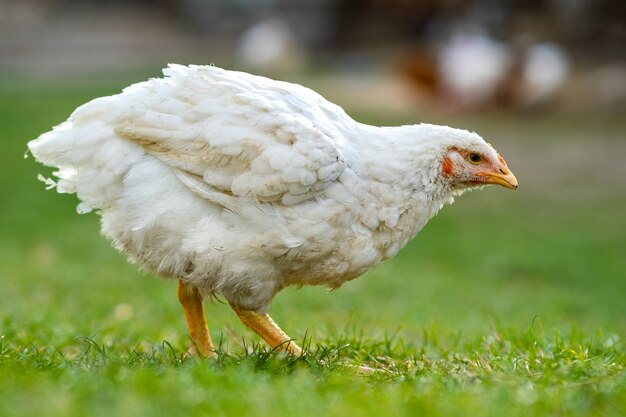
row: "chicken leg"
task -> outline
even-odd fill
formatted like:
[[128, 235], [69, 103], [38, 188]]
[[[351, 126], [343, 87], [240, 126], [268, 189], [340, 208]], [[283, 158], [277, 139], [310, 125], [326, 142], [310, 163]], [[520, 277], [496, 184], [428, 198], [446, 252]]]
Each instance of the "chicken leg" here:
[[183, 308], [189, 331], [189, 335], [191, 340], [191, 346], [189, 352], [192, 354], [198, 354], [203, 357], [217, 357], [210, 336], [204, 314], [202, 299], [201, 295], [196, 288], [184, 283], [182, 280], [179, 280], [177, 296]]
[[260, 315], [250, 310], [243, 310], [231, 303], [231, 306], [242, 322], [244, 324], [260, 336], [263, 340], [269, 344], [271, 348], [285, 351], [298, 356], [302, 356], [302, 349], [283, 331], [279, 327], [268, 314]]

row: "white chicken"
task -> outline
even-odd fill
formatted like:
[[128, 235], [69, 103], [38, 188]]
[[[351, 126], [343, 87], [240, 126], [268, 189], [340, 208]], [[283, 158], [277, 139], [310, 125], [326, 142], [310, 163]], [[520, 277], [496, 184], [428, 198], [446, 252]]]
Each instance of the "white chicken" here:
[[170, 65], [164, 72], [165, 77], [134, 84], [115, 96], [98, 98], [78, 108], [66, 121], [28, 144], [33, 155], [44, 164], [57, 167], [57, 181], [45, 180], [62, 193], [76, 193], [80, 200], [79, 213], [98, 209], [103, 234], [140, 266], [160, 276], [179, 280], [178, 296], [184, 310], [194, 350], [203, 356], [215, 356], [203, 311], [202, 299], [218, 293], [225, 298], [245, 324], [262, 337], [272, 347], [300, 354], [302, 350], [265, 313], [276, 293], [290, 285], [324, 285], [334, 289], [391, 257], [409, 242], [441, 207], [463, 191], [490, 183], [517, 189], [517, 181], [502, 158], [477, 134], [448, 127], [425, 124], [395, 127], [375, 127], [355, 122], [340, 108], [306, 87], [215, 67]]

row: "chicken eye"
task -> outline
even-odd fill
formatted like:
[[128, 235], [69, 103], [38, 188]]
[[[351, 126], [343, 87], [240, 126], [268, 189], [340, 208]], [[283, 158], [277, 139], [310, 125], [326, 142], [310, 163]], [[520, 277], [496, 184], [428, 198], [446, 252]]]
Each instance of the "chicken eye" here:
[[468, 160], [473, 164], [478, 164], [482, 162], [483, 162], [483, 160], [482, 156], [476, 153], [472, 153], [468, 155]]

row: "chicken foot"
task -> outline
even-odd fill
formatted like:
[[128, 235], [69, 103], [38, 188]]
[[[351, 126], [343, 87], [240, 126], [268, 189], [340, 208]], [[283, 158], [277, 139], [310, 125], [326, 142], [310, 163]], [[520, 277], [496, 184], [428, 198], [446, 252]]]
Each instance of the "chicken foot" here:
[[243, 310], [231, 303], [231, 306], [242, 322], [244, 324], [256, 333], [273, 349], [282, 350], [298, 356], [302, 355], [302, 350], [271, 318], [268, 314], [261, 315], [249, 310]]
[[189, 353], [193, 355], [198, 354], [203, 357], [217, 357], [213, 346], [204, 314], [202, 298], [199, 292], [196, 288], [186, 284], [181, 280], [179, 280], [178, 287], [178, 298], [183, 308], [189, 331], [191, 342]]
[[[243, 323], [252, 330], [274, 349], [285, 351], [293, 354], [299, 356], [303, 355], [303, 351], [271, 318], [268, 314], [260, 315], [250, 310], [243, 310], [231, 303], [230, 305]], [[358, 374], [365, 375], [378, 371], [368, 366], [361, 365], [354, 367]], [[321, 363], [326, 363], [323, 359]]]

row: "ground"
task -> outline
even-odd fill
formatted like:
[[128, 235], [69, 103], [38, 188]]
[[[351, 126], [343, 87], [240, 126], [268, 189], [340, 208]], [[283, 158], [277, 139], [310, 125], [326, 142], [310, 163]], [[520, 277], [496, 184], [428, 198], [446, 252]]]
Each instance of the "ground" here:
[[[429, 416], [581, 416], [626, 415], [626, 303], [626, 256], [626, 231], [625, 118], [614, 115], [563, 115], [527, 114], [520, 118], [498, 113], [478, 116], [373, 115], [346, 108], [360, 120], [373, 123], [404, 123], [421, 119], [476, 130], [501, 151], [521, 184], [516, 192], [497, 188], [471, 193], [442, 211], [404, 251], [372, 272], [329, 294], [322, 288], [287, 289], [277, 297], [269, 312], [292, 337], [304, 340], [310, 354], [303, 358], [286, 357], [269, 351], [237, 319], [228, 306], [218, 302], [207, 305], [207, 317], [222, 356], [215, 362], [187, 358], [184, 317], [176, 298], [176, 285], [137, 271], [98, 234], [97, 216], [75, 214], [76, 198], [45, 191], [36, 176], [50, 171], [23, 157], [27, 141], [66, 118], [73, 108], [90, 98], [118, 91], [121, 84], [97, 87], [8, 87], [0, 96], [2, 140], [0, 191], [0, 416], [218, 415]], [[351, 365], [366, 364], [380, 370], [366, 377], [357, 374]]]

